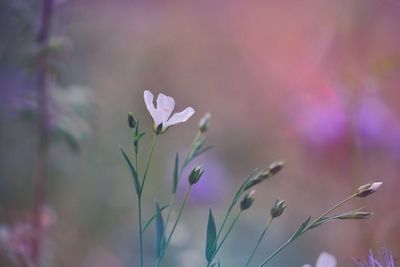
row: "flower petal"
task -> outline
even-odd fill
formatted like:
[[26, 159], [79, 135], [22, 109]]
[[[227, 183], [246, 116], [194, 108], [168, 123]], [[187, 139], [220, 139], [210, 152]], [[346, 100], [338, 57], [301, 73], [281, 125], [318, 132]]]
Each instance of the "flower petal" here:
[[157, 106], [156, 108], [161, 119], [161, 123], [162, 121], [163, 123], [168, 120], [169, 116], [170, 117], [175, 106], [175, 101], [172, 97], [164, 95], [165, 94], [160, 93], [157, 98]]
[[301, 266], [303, 267], [313, 267], [311, 265], [307, 264], [305, 265]]
[[195, 112], [193, 108], [191, 107], [189, 107], [182, 111], [183, 112], [176, 113], [165, 123], [163, 124], [163, 128], [164, 130], [170, 126], [183, 122], [187, 121]]
[[322, 252], [319, 257], [318, 256], [317, 262], [315, 267], [336, 267], [336, 258], [332, 255], [326, 252]]
[[154, 96], [153, 95], [150, 91], [146, 90], [144, 92], [144, 100], [147, 108], [149, 112], [153, 119], [155, 125], [158, 126], [162, 121], [158, 111], [155, 109], [153, 101], [154, 100]]

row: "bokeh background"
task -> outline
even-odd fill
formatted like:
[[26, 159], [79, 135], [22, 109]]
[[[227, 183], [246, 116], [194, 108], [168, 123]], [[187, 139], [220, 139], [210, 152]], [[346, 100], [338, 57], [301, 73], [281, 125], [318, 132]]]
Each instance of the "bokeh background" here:
[[[312, 231], [271, 262], [270, 266], [301, 266], [306, 263], [314, 263], [320, 252], [326, 251], [337, 256], [339, 266], [355, 266], [354, 259], [365, 257], [370, 248], [377, 250], [386, 244], [396, 255], [400, 255], [399, 171], [400, 151], [400, 2], [396, 0], [212, 1], [69, 0], [56, 2], [51, 33], [67, 48], [55, 58], [57, 84], [52, 82], [52, 102], [61, 104], [52, 110], [52, 122], [63, 142], [52, 141], [50, 152], [44, 255], [43, 266], [71, 267], [117, 267], [138, 266], [136, 206], [132, 182], [119, 150], [119, 145], [129, 149], [131, 134], [126, 122], [128, 111], [133, 112], [147, 133], [142, 147], [145, 154], [151, 139], [152, 122], [143, 102], [144, 88], [174, 96], [179, 111], [190, 104], [197, 112], [188, 122], [170, 129], [160, 137], [145, 194], [145, 216], [152, 215], [154, 198], [167, 203], [175, 151], [185, 153], [195, 133], [198, 121], [205, 112], [212, 113], [212, 123], [208, 133], [209, 143], [216, 147], [198, 160], [206, 170], [206, 175], [193, 194], [169, 253], [165, 266], [202, 266], [208, 207], [214, 207], [218, 224], [233, 192], [250, 171], [278, 159], [285, 159], [286, 167], [280, 174], [257, 188], [255, 205], [245, 213], [221, 253], [222, 266], [241, 266], [261, 232], [274, 199], [284, 198], [289, 206], [270, 231], [254, 262], [259, 262], [290, 235], [308, 215], [317, 215], [352, 192], [359, 185], [376, 180], [385, 182], [381, 191], [367, 199], [354, 201], [343, 210], [364, 206], [375, 213], [371, 220], [333, 223]], [[14, 247], [20, 253], [26, 253], [23, 230], [31, 215], [38, 131], [35, 121], [34, 73], [29, 62], [35, 47], [35, 36], [40, 15], [40, 1], [14, 1], [0, 2], [0, 238], [15, 236]], [[147, 264], [154, 260], [154, 233], [146, 233]], [[3, 247], [0, 257], [0, 266], [14, 266]]]

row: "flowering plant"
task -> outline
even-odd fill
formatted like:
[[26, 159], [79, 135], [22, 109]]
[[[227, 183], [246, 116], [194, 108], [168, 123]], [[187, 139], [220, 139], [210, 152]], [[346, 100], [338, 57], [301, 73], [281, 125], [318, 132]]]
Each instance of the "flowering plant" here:
[[[144, 135], [139, 126], [139, 121], [130, 113], [128, 117], [128, 124], [132, 131], [133, 145], [133, 159], [121, 148], [122, 153], [131, 173], [133, 180], [137, 199], [138, 211], [140, 267], [145, 266], [143, 255], [143, 240], [146, 229], [153, 223], [156, 229], [156, 257], [155, 262], [156, 266], [161, 266], [162, 262], [183, 212], [192, 188], [201, 178], [205, 170], [198, 166], [194, 167], [189, 174], [187, 182], [187, 188], [183, 199], [179, 205], [176, 218], [172, 220], [171, 216], [172, 210], [175, 206], [177, 187], [180, 182], [183, 170], [199, 156], [212, 147], [206, 146], [206, 134], [209, 127], [210, 115], [205, 115], [200, 121], [196, 135], [183, 161], [177, 152], [175, 157], [173, 175], [173, 182], [171, 190], [171, 201], [165, 205], [161, 205], [155, 200], [155, 214], [144, 223], [142, 214], [143, 204], [142, 202], [146, 179], [148, 175], [156, 142], [159, 136], [166, 132], [172, 126], [187, 121], [195, 112], [193, 108], [189, 107], [178, 113], [172, 114], [176, 102], [172, 97], [162, 94], [158, 95], [155, 107], [153, 94], [146, 90], [144, 94], [144, 100], [147, 108], [153, 120], [153, 140], [143, 173], [138, 163], [140, 141]], [[255, 193], [254, 188], [260, 183], [279, 173], [285, 165], [282, 161], [277, 161], [264, 168], [254, 170], [242, 183], [234, 194], [221, 223], [218, 228], [211, 207], [209, 211], [205, 241], [205, 257], [204, 264], [208, 267], [223, 265], [217, 255], [242, 214], [251, 207], [255, 200]], [[383, 184], [380, 182], [373, 182], [359, 187], [356, 191], [315, 218], [309, 217], [295, 230], [288, 240], [277, 248], [272, 254], [266, 256], [264, 260], [255, 266], [261, 267], [266, 266], [268, 262], [293, 242], [307, 232], [329, 222], [340, 220], [346, 220], [365, 219], [370, 217], [373, 213], [364, 211], [361, 208], [343, 213], [334, 214], [337, 208], [355, 198], [364, 198], [375, 192]], [[259, 238], [243, 266], [249, 267], [253, 258], [267, 231], [274, 221], [281, 216], [287, 206], [286, 201], [278, 199], [271, 208], [270, 215]], [[335, 257], [322, 253], [315, 267], [334, 267], [336, 263]]]

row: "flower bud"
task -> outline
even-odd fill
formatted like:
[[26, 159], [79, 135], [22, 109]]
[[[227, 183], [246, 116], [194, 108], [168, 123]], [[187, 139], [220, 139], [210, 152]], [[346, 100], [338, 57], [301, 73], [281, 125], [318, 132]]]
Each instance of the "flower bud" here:
[[163, 133], [163, 125], [161, 122], [160, 124], [156, 126], [156, 124], [154, 129], [156, 134], [157, 135], [158, 135], [162, 133]]
[[261, 173], [261, 176], [265, 179], [271, 176], [275, 175], [282, 170], [284, 166], [284, 162], [282, 161], [276, 161], [272, 163], [271, 163], [267, 169], [265, 171]]
[[197, 183], [200, 179], [204, 172], [201, 168], [202, 167], [197, 166], [193, 168], [193, 169], [189, 175], [188, 180], [190, 185], [193, 185]]
[[255, 192], [253, 189], [252, 191], [244, 196], [240, 203], [240, 209], [243, 210], [249, 209], [255, 200], [254, 194]]
[[282, 215], [283, 212], [287, 206], [287, 203], [286, 205], [285, 200], [281, 200], [277, 199], [274, 205], [271, 210], [271, 216], [274, 218], [276, 218]]
[[137, 123], [137, 122], [133, 116], [133, 114], [129, 112], [128, 115], [128, 124], [131, 129], [134, 129], [136, 127]]
[[376, 182], [368, 184], [362, 186], [357, 189], [356, 194], [357, 197], [366, 197], [375, 192], [383, 183], [381, 182]]
[[338, 217], [338, 219], [369, 219], [370, 216], [374, 214], [372, 212], [368, 212], [356, 211], [354, 212], [352, 212], [344, 214]]
[[198, 128], [201, 133], [205, 133], [208, 129], [210, 124], [210, 119], [211, 115], [210, 113], [206, 113], [201, 119], [199, 122], [198, 127]]

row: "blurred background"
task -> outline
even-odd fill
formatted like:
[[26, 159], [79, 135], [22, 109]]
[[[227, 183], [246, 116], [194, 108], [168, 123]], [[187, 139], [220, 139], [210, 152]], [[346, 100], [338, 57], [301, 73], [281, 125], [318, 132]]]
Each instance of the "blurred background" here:
[[[148, 88], [155, 94], [162, 92], [175, 98], [178, 111], [191, 105], [197, 113], [186, 123], [173, 127], [160, 136], [145, 195], [145, 217], [152, 216], [154, 199], [167, 204], [175, 152], [186, 152], [196, 132], [197, 122], [207, 111], [213, 115], [207, 142], [216, 147], [196, 161], [206, 169], [205, 176], [192, 194], [164, 266], [203, 266], [205, 233], [209, 206], [214, 207], [218, 225], [234, 191], [252, 169], [266, 166], [274, 160], [283, 159], [287, 165], [279, 175], [257, 187], [255, 204], [239, 221], [236, 229], [221, 252], [222, 266], [242, 266], [263, 228], [275, 199], [279, 197], [287, 200], [288, 208], [273, 226], [254, 261], [258, 263], [283, 242], [310, 215], [317, 215], [348, 195], [359, 185], [373, 181], [384, 181], [383, 189], [366, 200], [357, 200], [346, 206], [345, 211], [363, 206], [374, 213], [372, 220], [339, 222], [323, 226], [304, 236], [271, 262], [270, 266], [286, 267], [314, 263], [320, 252], [326, 251], [337, 256], [339, 266], [355, 266], [354, 259], [364, 258], [370, 248], [376, 250], [386, 244], [396, 256], [400, 255], [399, 171], [400, 151], [400, 2], [396, 0], [219, 1], [57, 0], [54, 4], [50, 42], [57, 51], [49, 63], [50, 91], [49, 125], [52, 133], [49, 149], [46, 207], [41, 214], [45, 237], [43, 245], [43, 266], [71, 267], [119, 267], [136, 266], [138, 258], [136, 205], [132, 180], [118, 147], [131, 147], [131, 132], [127, 125], [127, 113], [132, 111], [146, 133], [142, 146], [143, 158], [151, 141], [152, 121], [143, 102], [143, 91]], [[41, 1], [26, 0], [0, 1], [0, 237], [1, 241], [0, 266], [17, 266], [18, 255], [30, 254], [27, 234], [33, 206], [34, 177], [37, 170], [38, 132], [34, 57], [39, 53], [35, 35], [40, 27]], [[145, 236], [146, 262], [152, 264], [154, 257], [154, 233], [150, 230]]]

